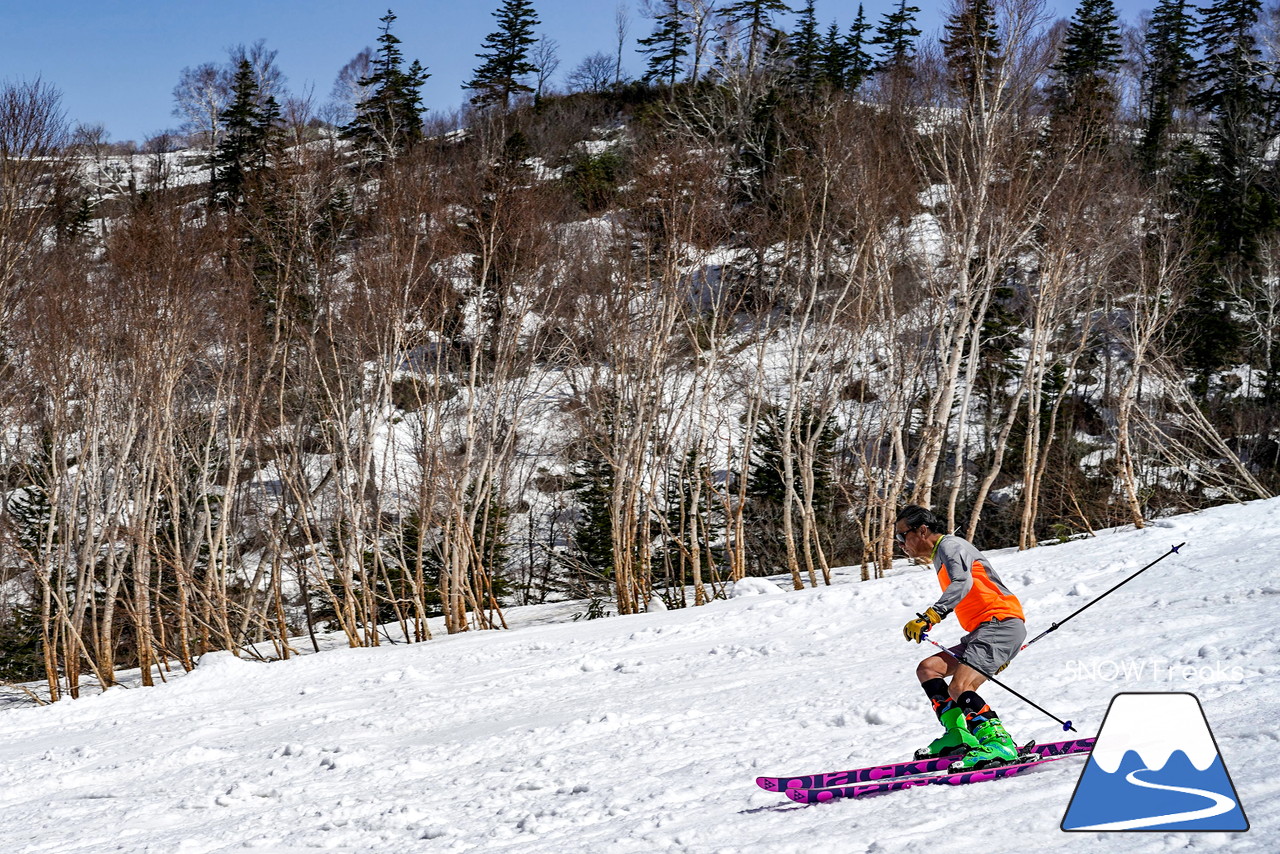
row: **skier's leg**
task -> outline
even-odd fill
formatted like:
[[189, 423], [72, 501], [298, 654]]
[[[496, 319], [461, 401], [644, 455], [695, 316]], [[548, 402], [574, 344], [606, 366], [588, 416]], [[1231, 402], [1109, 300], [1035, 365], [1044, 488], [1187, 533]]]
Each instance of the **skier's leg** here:
[[956, 673], [957, 668], [961, 666], [955, 656], [949, 653], [937, 653], [919, 662], [916, 672], [917, 677], [922, 685], [933, 678], [944, 679]]
[[945, 677], [955, 674], [960, 666], [954, 654], [940, 653], [921, 661], [917, 668], [917, 675], [939, 721], [944, 726], [944, 733], [933, 741], [928, 747], [917, 751], [917, 756], [933, 756], [961, 753], [977, 744], [976, 738], [972, 736], [966, 724], [963, 711], [951, 695]]
[[954, 698], [947, 685], [946, 678], [955, 674], [962, 667], [955, 656], [948, 653], [938, 653], [923, 660], [918, 664], [916, 674], [936, 713], [941, 717], [942, 711], [955, 707]]
[[984, 762], [1009, 762], [1015, 760], [1018, 754], [1017, 747], [1004, 728], [997, 713], [975, 692], [971, 690], [961, 694], [957, 701], [964, 716], [968, 729], [978, 742], [978, 746], [967, 754], [963, 761], [964, 767], [971, 767]]
[[999, 715], [974, 691], [969, 690], [962, 693], [957, 699], [957, 703], [964, 713], [967, 722], [971, 731], [983, 723], [994, 720], [999, 721]]
[[970, 767], [983, 762], [1009, 762], [1017, 758], [1017, 747], [1005, 729], [1000, 717], [982, 698], [976, 691], [988, 680], [984, 673], [996, 673], [1003, 669], [1017, 653], [1026, 635], [1025, 625], [1020, 619], [990, 620], [965, 637], [968, 642], [963, 658], [970, 664], [960, 664], [951, 682], [950, 694], [956, 701], [964, 715], [968, 729], [979, 743], [979, 747], [965, 756], [964, 765]]
[[970, 666], [958, 663], [954, 669], [954, 677], [951, 681], [949, 688], [950, 696], [958, 701], [960, 696], [968, 692], [974, 692], [987, 680], [985, 676]]

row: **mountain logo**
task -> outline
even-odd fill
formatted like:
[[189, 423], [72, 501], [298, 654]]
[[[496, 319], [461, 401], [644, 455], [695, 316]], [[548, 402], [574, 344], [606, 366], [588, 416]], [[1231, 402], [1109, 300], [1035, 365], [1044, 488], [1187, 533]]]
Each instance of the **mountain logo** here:
[[1250, 827], [1197, 696], [1190, 693], [1117, 693], [1113, 698], [1061, 825], [1063, 831], [1247, 831]]

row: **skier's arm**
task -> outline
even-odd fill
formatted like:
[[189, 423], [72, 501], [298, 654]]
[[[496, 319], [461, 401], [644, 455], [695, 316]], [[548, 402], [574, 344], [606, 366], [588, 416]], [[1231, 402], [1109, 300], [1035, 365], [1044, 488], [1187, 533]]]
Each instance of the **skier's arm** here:
[[951, 613], [972, 589], [973, 579], [971, 569], [958, 554], [940, 552], [943, 559], [940, 573], [946, 573], [949, 581], [942, 595], [931, 608], [943, 619]]

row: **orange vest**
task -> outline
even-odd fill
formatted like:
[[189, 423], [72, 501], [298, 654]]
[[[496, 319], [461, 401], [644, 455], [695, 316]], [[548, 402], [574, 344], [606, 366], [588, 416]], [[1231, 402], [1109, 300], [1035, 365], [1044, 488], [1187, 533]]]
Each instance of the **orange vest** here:
[[[954, 612], [962, 628], [967, 632], [972, 631], [979, 625], [991, 619], [1015, 618], [1025, 620], [1019, 600], [1010, 593], [1002, 593], [989, 577], [983, 564], [975, 559], [970, 568], [973, 582], [970, 590], [955, 608]], [[937, 575], [941, 588], [945, 591], [951, 582], [944, 568], [938, 570]]]

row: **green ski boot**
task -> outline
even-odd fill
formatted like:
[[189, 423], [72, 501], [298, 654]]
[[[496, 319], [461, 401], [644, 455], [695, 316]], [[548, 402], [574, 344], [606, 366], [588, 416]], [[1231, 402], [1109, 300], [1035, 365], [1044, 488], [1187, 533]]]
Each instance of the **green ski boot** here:
[[998, 718], [983, 721], [975, 727], [973, 734], [976, 738], [978, 745], [965, 754], [962, 759], [952, 765], [955, 770], [969, 770], [1012, 763], [1018, 758], [1020, 752]]
[[963, 711], [958, 708], [952, 708], [941, 715], [940, 720], [945, 729], [944, 733], [930, 743], [928, 747], [916, 750], [915, 759], [926, 759], [940, 756], [961, 755], [978, 747], [979, 741], [967, 728]]

